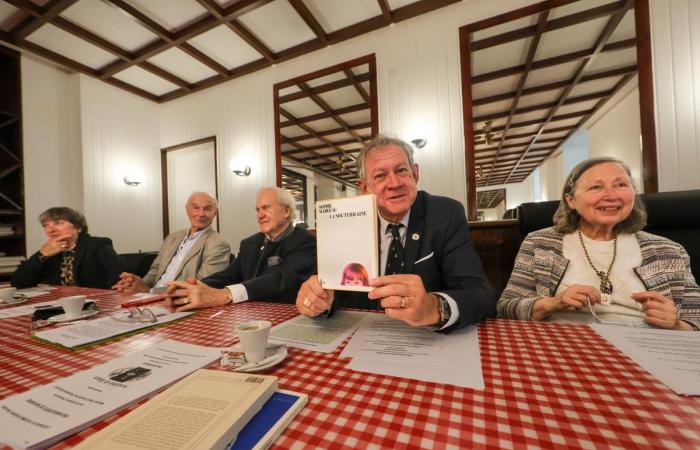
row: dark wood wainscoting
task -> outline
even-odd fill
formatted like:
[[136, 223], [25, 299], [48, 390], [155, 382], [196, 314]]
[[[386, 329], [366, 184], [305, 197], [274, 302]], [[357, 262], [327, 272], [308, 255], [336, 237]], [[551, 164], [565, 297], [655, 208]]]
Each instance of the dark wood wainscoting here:
[[470, 233], [482, 262], [486, 275], [494, 288], [498, 299], [507, 284], [514, 265], [514, 261], [520, 246], [520, 237], [517, 220], [505, 220], [503, 221], [469, 222]]

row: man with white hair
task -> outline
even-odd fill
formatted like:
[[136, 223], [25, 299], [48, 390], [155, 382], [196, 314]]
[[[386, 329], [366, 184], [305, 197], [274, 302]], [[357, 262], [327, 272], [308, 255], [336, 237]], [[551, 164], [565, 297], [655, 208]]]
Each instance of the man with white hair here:
[[230, 261], [230, 245], [221, 238], [211, 225], [218, 212], [218, 206], [216, 198], [206, 192], [193, 192], [189, 197], [186, 204], [186, 211], [191, 227], [169, 234], [162, 244], [157, 257], [153, 262], [147, 274], [142, 278], [134, 274], [126, 272], [121, 273], [119, 280], [112, 288], [126, 293], [147, 292], [154, 287], [165, 287], [167, 282], [175, 280], [185, 280], [189, 278], [202, 278], [224, 269]]
[[237, 303], [251, 299], [272, 302], [293, 303], [300, 286], [308, 277], [316, 271], [316, 238], [307, 231], [293, 226], [295, 201], [289, 191], [275, 187], [260, 189], [255, 206], [260, 231], [241, 241], [239, 253], [235, 261], [222, 271], [200, 280], [174, 281], [169, 284], [167, 304], [178, 311]]

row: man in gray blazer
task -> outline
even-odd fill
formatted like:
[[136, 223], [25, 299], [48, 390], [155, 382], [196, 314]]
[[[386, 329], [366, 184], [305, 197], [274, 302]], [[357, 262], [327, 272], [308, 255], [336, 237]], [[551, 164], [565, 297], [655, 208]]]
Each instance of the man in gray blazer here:
[[126, 293], [143, 292], [148, 292], [150, 288], [165, 286], [166, 282], [176, 280], [185, 280], [189, 278], [202, 278], [221, 271], [228, 266], [230, 258], [230, 246], [210, 227], [218, 211], [217, 200], [212, 196], [203, 192], [194, 192], [189, 197], [186, 206], [187, 215], [191, 224], [189, 228], [177, 231], [167, 236], [160, 248], [159, 254], [153, 262], [149, 271], [143, 278], [131, 273], [123, 272], [113, 288]]

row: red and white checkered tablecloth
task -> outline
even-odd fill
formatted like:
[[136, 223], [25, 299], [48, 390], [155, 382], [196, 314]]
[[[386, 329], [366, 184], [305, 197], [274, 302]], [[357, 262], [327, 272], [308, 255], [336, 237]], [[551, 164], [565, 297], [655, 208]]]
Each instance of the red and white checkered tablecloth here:
[[[352, 371], [344, 368], [349, 359], [338, 357], [343, 346], [331, 355], [290, 348], [288, 359], [267, 374], [279, 377], [279, 387], [309, 394], [309, 402], [276, 443], [275, 448], [331, 448], [335, 450], [355, 448], [652, 448], [700, 449], [700, 398], [678, 396], [614, 348], [588, 327], [512, 321], [490, 320], [479, 326], [482, 365], [486, 387], [483, 391]], [[0, 320], [0, 399], [52, 381], [169, 338], [200, 345], [227, 346], [234, 342], [233, 326], [246, 320], [266, 318], [276, 324], [297, 315], [293, 305], [248, 302], [234, 306], [200, 311], [196, 316], [99, 346], [75, 352], [60, 349], [29, 339], [29, 316]], [[97, 300], [101, 308], [118, 305], [124, 297], [108, 291], [64, 288], [33, 300], [44, 301], [80, 291]], [[69, 448], [129, 411], [125, 411], [59, 443], [56, 448]]]

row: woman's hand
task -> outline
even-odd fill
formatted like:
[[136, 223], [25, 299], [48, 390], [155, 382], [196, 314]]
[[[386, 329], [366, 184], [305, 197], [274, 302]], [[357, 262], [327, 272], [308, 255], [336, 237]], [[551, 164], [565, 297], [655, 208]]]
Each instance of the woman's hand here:
[[670, 299], [658, 292], [652, 291], [645, 291], [630, 295], [633, 299], [641, 303], [645, 311], [644, 321], [649, 324], [661, 328], [673, 330], [692, 331], [693, 329], [689, 324], [680, 320], [678, 316], [678, 312], [675, 303]]
[[575, 284], [568, 287], [564, 292], [557, 296], [553, 297], [544, 297], [538, 300], [534, 303], [531, 315], [531, 320], [540, 321], [544, 319], [553, 313], [563, 310], [580, 310], [588, 306], [588, 301], [592, 304], [601, 302], [600, 292], [592, 286]]
[[62, 235], [54, 237], [49, 238], [42, 246], [39, 251], [42, 256], [46, 257], [53, 256], [64, 251], [69, 248], [72, 235], [71, 233], [67, 233]]

